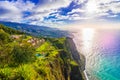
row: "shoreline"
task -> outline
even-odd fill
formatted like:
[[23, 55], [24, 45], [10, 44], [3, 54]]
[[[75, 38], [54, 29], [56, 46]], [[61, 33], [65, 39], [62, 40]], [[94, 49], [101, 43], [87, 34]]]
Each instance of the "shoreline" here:
[[78, 52], [76, 45], [73, 38], [67, 37], [67, 43], [69, 44], [69, 48], [72, 55], [72, 57], [79, 65], [80, 71], [83, 75], [83, 77], [85, 80], [89, 80], [89, 79], [85, 70], [85, 61], [86, 63], [85, 59], [86, 61], [85, 56]]
[[86, 70], [83, 71], [83, 72], [85, 76], [86, 80], [90, 80], [89, 79], [87, 75]]
[[[85, 80], [89, 80], [87, 73], [85, 69], [86, 61], [85, 56], [78, 51], [77, 48], [77, 46], [76, 49], [77, 50], [80, 57], [80, 69], [82, 70], [83, 74], [83, 75], [85, 78]], [[75, 45], [76, 46], [75, 42], [76, 41], [72, 38], [73, 41]]]
[[82, 72], [85, 79], [85, 80], [89, 80], [87, 73], [85, 69], [86, 62], [85, 64], [86, 61], [84, 60], [86, 60], [84, 55], [79, 52], [78, 52], [80, 56], [80, 69]]

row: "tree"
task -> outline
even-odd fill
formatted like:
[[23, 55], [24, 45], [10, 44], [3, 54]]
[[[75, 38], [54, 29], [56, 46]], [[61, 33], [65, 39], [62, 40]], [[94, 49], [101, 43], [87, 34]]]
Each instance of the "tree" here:
[[35, 51], [34, 47], [24, 44], [21, 46], [18, 45], [14, 46], [12, 53], [12, 58], [14, 63], [17, 64], [25, 63], [33, 61], [35, 56], [34, 55], [34, 51]]
[[10, 39], [10, 35], [2, 30], [1, 28], [0, 31], [0, 41], [4, 42], [2, 43], [7, 43]]

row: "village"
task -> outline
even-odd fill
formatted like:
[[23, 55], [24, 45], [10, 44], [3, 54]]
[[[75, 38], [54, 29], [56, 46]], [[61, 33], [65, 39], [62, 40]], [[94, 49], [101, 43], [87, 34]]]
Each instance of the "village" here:
[[33, 46], [40, 45], [46, 41], [42, 38], [43, 39], [36, 38], [30, 37], [32, 36], [27, 36], [26, 39], [24, 35], [11, 35], [11, 38], [15, 40], [19, 40], [21, 38], [25, 38], [23, 40], [27, 42], [28, 43], [32, 44]]

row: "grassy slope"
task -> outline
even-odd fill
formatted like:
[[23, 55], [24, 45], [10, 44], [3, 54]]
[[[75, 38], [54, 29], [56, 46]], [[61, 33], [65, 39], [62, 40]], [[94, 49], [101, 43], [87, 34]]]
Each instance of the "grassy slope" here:
[[[26, 36], [22, 34], [23, 36], [24, 37], [17, 39], [19, 40], [10, 39], [10, 41], [4, 42], [6, 43], [1, 42], [0, 47], [0, 60], [2, 64], [0, 64], [0, 80], [72, 80], [71, 77], [71, 76], [74, 77], [74, 80], [81, 80], [78, 75], [80, 75], [79, 72], [77, 74], [73, 74], [75, 69], [78, 70], [78, 64], [74, 61], [71, 59], [70, 54], [65, 44], [66, 38], [44, 38], [45, 40], [46, 41], [37, 47], [32, 46], [32, 44], [26, 42], [30, 38], [32, 38], [32, 36]], [[20, 33], [13, 30], [11, 31], [14, 31], [9, 33], [9, 30], [1, 29], [2, 30], [9, 35], [9, 39], [13, 33], [19, 35]], [[13, 55], [14, 53], [14, 56], [10, 56]], [[22, 44], [22, 46], [19, 45]], [[19, 53], [19, 57], [18, 55]], [[76, 76], [73, 76], [74, 75]]]

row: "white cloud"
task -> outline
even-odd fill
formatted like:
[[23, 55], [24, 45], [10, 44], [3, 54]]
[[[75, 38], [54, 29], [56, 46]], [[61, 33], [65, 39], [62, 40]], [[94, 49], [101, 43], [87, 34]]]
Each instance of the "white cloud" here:
[[74, 0], [77, 4], [81, 4], [86, 2], [88, 0]]
[[[88, 4], [87, 2], [84, 7], [85, 12], [85, 16], [88, 17], [95, 18], [96, 19], [98, 17], [105, 16], [110, 17], [111, 16], [118, 17], [114, 15], [120, 13], [120, 4], [119, 0], [88, 0]], [[110, 11], [112, 12], [109, 12]]]
[[[13, 21], [18, 22], [26, 20], [31, 21], [32, 21], [31, 24], [46, 25], [63, 24], [65, 24], [64, 20], [72, 20], [70, 21], [84, 20], [97, 19], [103, 16], [110, 17], [115, 17], [119, 16], [116, 14], [120, 13], [120, 4], [119, 0], [88, 0], [88, 2], [89, 3], [85, 3], [86, 0], [41, 0], [43, 1], [42, 5], [41, 3], [39, 3], [36, 5], [28, 0], [25, 2], [21, 1], [23, 0], [12, 1], [10, 2], [6, 0], [7, 1], [0, 1], [0, 9], [8, 11], [8, 12], [0, 13], [1, 14], [0, 19], [1, 20]], [[73, 11], [68, 12], [67, 15], [60, 15], [59, 12], [59, 8], [64, 7], [68, 7], [72, 1], [75, 1], [76, 5], [78, 5], [82, 4], [82, 7], [74, 9], [71, 10]], [[56, 13], [51, 15], [54, 16], [57, 18], [54, 18], [44, 21], [44, 17], [49, 17], [51, 13]], [[33, 13], [32, 14], [28, 16], [23, 18], [24, 15], [23, 12], [26, 11]], [[111, 13], [108, 12], [111, 11]], [[53, 21], [54, 19], [54, 23]]]
[[119, 15], [111, 15], [107, 16], [112, 18], [113, 17], [117, 17]]
[[[39, 3], [36, 5], [33, 3], [29, 1], [26, 1], [26, 3], [21, 0], [16, 0], [18, 1], [10, 1], [12, 2], [6, 1], [0, 1], [0, 8], [4, 9], [2, 10], [7, 10], [10, 12], [6, 12], [4, 15], [3, 13], [1, 17], [0, 15], [0, 20], [13, 21], [18, 22], [26, 20], [34, 20], [36, 21], [30, 23], [36, 23], [37, 25], [37, 22], [41, 23], [39, 22], [43, 23], [44, 19], [44, 17], [50, 16], [48, 15], [51, 13], [56, 12], [58, 8], [65, 7], [67, 7], [70, 3], [72, 0], [60, 0], [62, 1], [58, 0], [48, 0], [44, 1], [43, 5], [42, 5]], [[32, 15], [25, 18], [22, 17], [24, 16], [23, 12], [26, 11], [32, 12]], [[47, 20], [46, 24], [48, 22]], [[48, 25], [50, 23], [49, 21]]]
[[118, 13], [120, 13], [120, 2], [115, 2], [117, 3], [112, 3], [106, 4], [99, 6], [99, 11], [97, 12], [102, 12], [100, 13], [105, 12], [106, 12], [110, 10], [115, 14]]
[[116, 2], [118, 3], [112, 3], [109, 5], [108, 5], [111, 11], [116, 14], [119, 13], [120, 13], [120, 2]]
[[98, 3], [109, 4], [109, 3], [118, 1], [120, 0], [97, 0]]
[[80, 13], [84, 13], [86, 11], [84, 9], [76, 8], [78, 9], [73, 9], [72, 11], [67, 14], [70, 15], [68, 14]]
[[5, 1], [0, 1], [0, 9], [5, 10], [3, 11], [8, 11], [3, 14], [2, 15], [1, 17], [0, 15], [0, 19], [3, 20], [12, 21], [19, 22], [23, 19], [22, 16], [23, 16], [22, 12], [24, 11], [31, 10], [34, 6], [34, 4], [28, 1], [25, 3], [24, 4], [23, 2], [19, 0], [15, 2], [11, 1], [13, 2]]
[[29, 1], [26, 1], [25, 3], [21, 0], [17, 0], [16, 2], [12, 2], [15, 7], [22, 11], [31, 11], [35, 6], [35, 4]]
[[13, 20], [13, 18], [16, 20], [21, 18], [22, 15], [19, 9], [15, 7], [13, 3], [10, 3], [7, 1], [3, 2], [0, 2], [0, 8], [4, 10], [9, 11], [1, 15], [3, 16], [0, 16], [0, 19], [4, 19], [9, 20], [9, 19]]
[[36, 6], [35, 12], [40, 12], [46, 10], [54, 10], [62, 7], [66, 7], [70, 4], [72, 0], [46, 0], [44, 4], [42, 6], [40, 2], [40, 5]]

